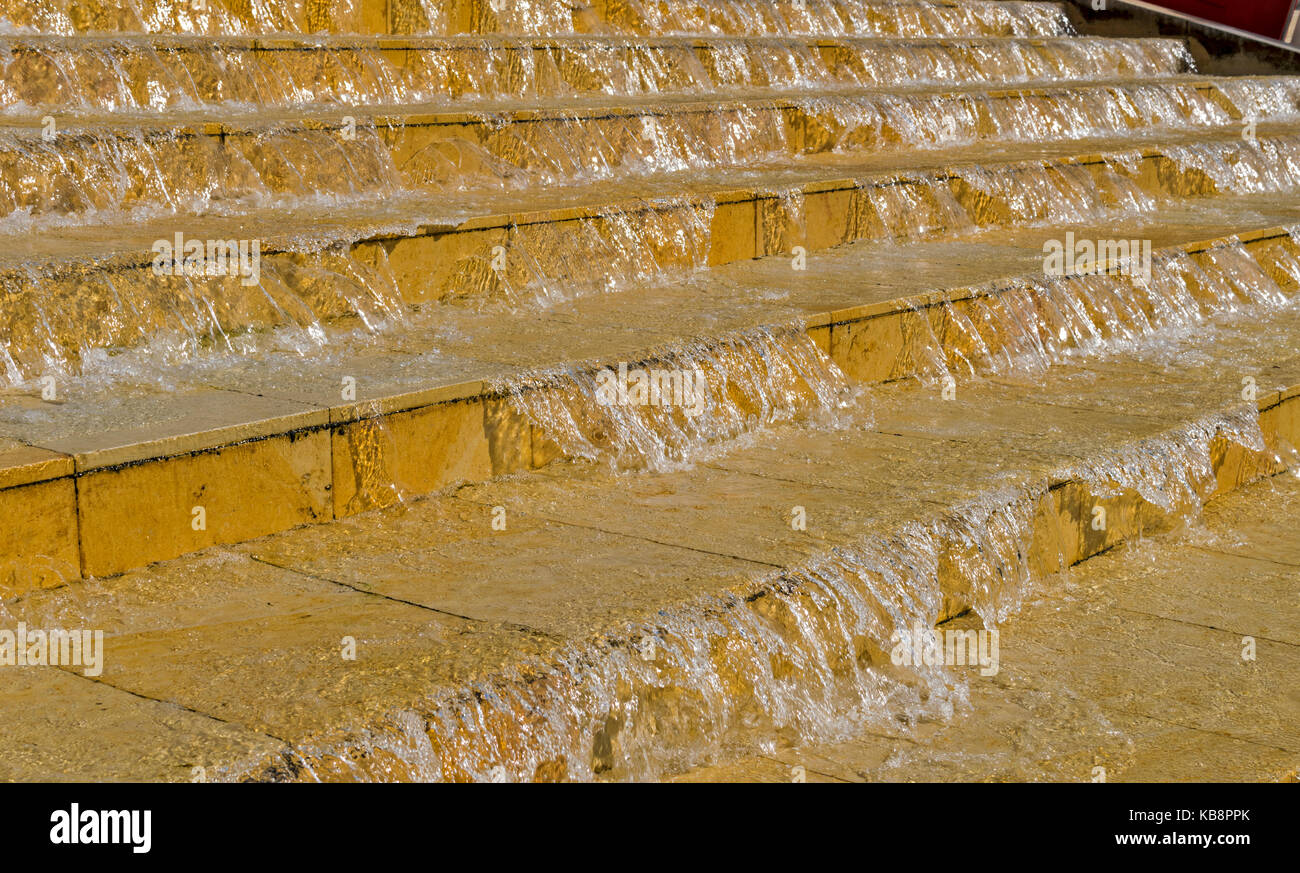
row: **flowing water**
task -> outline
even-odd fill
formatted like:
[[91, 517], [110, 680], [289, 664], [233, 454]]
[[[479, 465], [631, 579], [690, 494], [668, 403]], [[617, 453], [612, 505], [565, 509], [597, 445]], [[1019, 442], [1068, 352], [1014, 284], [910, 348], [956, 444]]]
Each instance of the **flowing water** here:
[[870, 0], [828, 0], [798, 4], [772, 4], [754, 0], [726, 0], [717, 4], [701, 4], [680, 0], [629, 0], [611, 4], [610, 19], [614, 26], [635, 32], [760, 34], [775, 33], [797, 33], [823, 36], [854, 35], [895, 36], [949, 34], [977, 34], [1007, 36], [1050, 36], [1070, 33], [1072, 29], [1061, 8], [1046, 4], [1019, 2], [874, 2]]
[[[1288, 251], [1269, 258], [1267, 268], [1240, 243], [1229, 243], [1192, 255], [1180, 250], [1158, 253], [1149, 278], [1119, 271], [1055, 278], [1029, 277], [962, 291], [959, 297], [935, 300], [908, 322], [903, 342], [908, 370], [895, 372], [894, 378], [914, 378], [932, 384], [1003, 375], [1031, 377], [1058, 364], [1125, 354], [1159, 341], [1170, 342], [1224, 318], [1254, 321], [1291, 308], [1300, 282], [1300, 259]], [[617, 402], [608, 387], [619, 383], [616, 363], [586, 368], [566, 367], [514, 377], [496, 387], [568, 457], [607, 461], [614, 466], [668, 470], [707, 456], [709, 446], [764, 426], [817, 415], [830, 415], [849, 402], [847, 378], [799, 327], [765, 329], [653, 351], [623, 367], [649, 374], [698, 374], [698, 395], [675, 403], [645, 397]], [[1149, 475], [1155, 475], [1166, 452], [1151, 452]], [[1282, 275], [1285, 291], [1269, 271]], [[1223, 428], [1239, 435], [1241, 427]]]
[[[159, 367], [220, 348], [238, 360], [266, 341], [248, 333], [297, 327], [311, 345], [327, 341], [331, 319], [359, 317], [367, 326], [402, 327], [401, 311], [417, 300], [493, 300], [526, 306], [675, 279], [708, 264], [714, 203], [699, 187], [753, 186], [790, 205], [812, 177], [858, 179], [846, 240], [944, 238], [980, 229], [1110, 221], [1160, 211], [1164, 196], [1294, 191], [1296, 139], [1284, 130], [1247, 142], [1236, 135], [1244, 118], [1266, 125], [1294, 123], [1300, 98], [1289, 78], [1227, 80], [1207, 86], [1167, 79], [1191, 68], [1178, 42], [1067, 39], [1052, 7], [1016, 3], [932, 4], [816, 3], [772, 17], [767, 4], [737, 2], [715, 7], [709, 23], [693, 19], [690, 3], [616, 4], [615, 13], [652, 20], [657, 41], [638, 47], [642, 74], [622, 63], [630, 45], [613, 37], [570, 36], [545, 45], [465, 36], [428, 44], [413, 53], [366, 44], [201, 44], [180, 35], [157, 43], [105, 36], [86, 42], [16, 33], [6, 38], [9, 125], [0, 132], [0, 233], [16, 241], [0, 279], [7, 292], [0, 351], [4, 382], [17, 387], [41, 376], [78, 377], [84, 365], [134, 346], [157, 350]], [[466, 252], [415, 277], [389, 266], [378, 245], [355, 251], [361, 240], [425, 225], [454, 225], [479, 212], [513, 213], [540, 195], [559, 203], [586, 202], [595, 191], [603, 202], [598, 215], [557, 226], [515, 224], [503, 244], [504, 270], [492, 251]], [[268, 267], [254, 282], [186, 275], [160, 281], [138, 266], [176, 232], [247, 241], [243, 216], [255, 216]], [[89, 13], [98, 30], [243, 32], [226, 13], [300, 32], [302, 9], [277, 18], [254, 6], [212, 4], [201, 27], [184, 4], [143, 4], [106, 19]], [[861, 91], [861, 86], [1032, 82], [1095, 76], [1094, 65], [1125, 80], [1022, 93]], [[752, 95], [728, 104], [666, 103], [574, 110], [571, 95], [715, 94], [731, 87]], [[347, 105], [393, 104], [394, 115], [266, 120], [267, 109], [306, 105], [318, 98]], [[814, 53], [790, 33], [841, 34], [890, 20], [919, 43], [845, 41]], [[70, 5], [12, 7], [10, 21], [48, 33], [83, 33]], [[1106, 143], [1101, 165], [990, 159], [997, 150], [1090, 147]], [[1135, 150], [1185, 133], [1191, 138], [1162, 147], [1179, 174], [1153, 191]], [[505, 104], [431, 123], [420, 114], [462, 104], [469, 91], [478, 99], [525, 99], [527, 112]], [[541, 3], [508, 11], [527, 27], [551, 27]], [[951, 171], [889, 170], [930, 152]], [[675, 29], [756, 34], [747, 39], [663, 37]], [[204, 107], [223, 106], [218, 135]], [[754, 88], [778, 89], [780, 99], [752, 97]], [[70, 268], [67, 252], [96, 252]], [[36, 107], [76, 110], [41, 118]], [[1009, 34], [1052, 38], [1009, 43]], [[792, 240], [798, 228], [771, 227]]]
[[[1210, 384], [1193, 415], [1172, 401], [1152, 400], [1166, 425], [1120, 439], [1096, 423], [1077, 455], [1061, 449], [1031, 475], [1009, 467], [982, 478], [934, 450], [934, 480], [957, 496], [945, 503], [913, 482], [891, 483], [869, 525], [704, 593], [605, 621], [583, 637], [548, 639], [549, 651], [332, 732], [229, 777], [288, 779], [651, 779], [734, 754], [950, 720], [970, 708], [966, 679], [945, 666], [898, 666], [890, 652], [910, 632], [968, 612], [989, 630], [1068, 575], [1072, 553], [1043, 539], [1044, 519], [1066, 511], [1063, 482], [1100, 500], [1130, 501], [1153, 528], [1186, 522], [1219, 487], [1217, 462], [1230, 450], [1277, 468], [1253, 402], [1235, 402], [1235, 375], [1295, 341], [1300, 231], [1266, 249], [1229, 238], [1199, 249], [1156, 248], [1149, 276], [1120, 269], [1006, 277], [999, 258], [1025, 258], [1050, 233], [1111, 229], [1136, 238], [1188, 214], [1187, 240], [1223, 236], [1221, 225], [1292, 225], [1300, 166], [1300, 84], [1282, 76], [1202, 81], [1179, 41], [1077, 39], [1059, 6], [1024, 2], [611, 0], [596, 9], [570, 3], [418, 0], [387, 5], [381, 28], [371, 4], [222, 0], [0, 1], [0, 238], [12, 243], [0, 262], [0, 424], [11, 430], [59, 414], [30, 396], [50, 376], [81, 400], [202, 392], [233, 372], [250, 380], [230, 390], [281, 396], [303, 376], [387, 355], [442, 366], [447, 382], [482, 380], [528, 429], [534, 472], [506, 481], [523, 495], [549, 481], [617, 493], [630, 482], [655, 481], [669, 496], [764, 448], [810, 464], [799, 440], [877, 433], [878, 418], [918, 414], [938, 388], [993, 393], [1008, 386], [1062, 409], [1104, 400], [1087, 367], [1159, 373], [1186, 366]], [[825, 258], [863, 296], [893, 293], [898, 361], [867, 388], [850, 375], [844, 348], [809, 333], [806, 286], [757, 277], [836, 221], [844, 228]], [[385, 465], [395, 442], [379, 401], [370, 399], [352, 436], [357, 496], [346, 512], [395, 503], [417, 515], [436, 503], [402, 491]], [[179, 235], [259, 245], [255, 273], [157, 272], [156, 246]], [[878, 263], [937, 240], [960, 262], [972, 246], [987, 249], [981, 281], [962, 289], [891, 276]], [[471, 245], [456, 235], [487, 215], [501, 218]], [[955, 452], [937, 414], [916, 429]], [[17, 588], [30, 567], [4, 566], [0, 581]], [[734, 237], [753, 232], [754, 246], [727, 250]], [[416, 40], [375, 39], [377, 28]]]
[[[1061, 556], [1044, 560], [1035, 521], [1051, 494], [1041, 481], [1031, 486], [988, 488], [934, 519], [880, 532], [741, 589], [659, 612], [651, 622], [610, 629], [600, 646], [567, 648], [545, 665], [532, 664], [461, 694], [431, 699], [364, 732], [321, 747], [301, 748], [258, 777], [304, 779], [653, 779], [730, 753], [849, 738], [868, 730], [894, 731], [928, 720], [949, 720], [969, 706], [965, 679], [948, 667], [894, 664], [889, 654], [915, 626], [933, 627], [956, 578], [960, 597], [988, 629], [995, 628], [1036, 592], [1062, 581], [1042, 568], [1069, 563]], [[1013, 290], [968, 323], [979, 323], [1008, 352], [982, 361], [993, 371], [1021, 374], [1066, 355], [1146, 349], [1158, 338], [1166, 360], [1185, 361], [1186, 328], [1214, 318], [1254, 317], [1287, 304], [1277, 285], [1240, 246], [1228, 246], [1207, 255], [1208, 269], [1179, 253], [1156, 266], [1157, 281], [1137, 284], [1145, 296], [1107, 313], [1105, 299], [1120, 299], [1118, 279], [1107, 275], [1034, 288], [1035, 300]], [[1132, 493], [1172, 520], [1194, 515], [1216, 486], [1214, 452], [1225, 442], [1268, 454], [1252, 404], [1237, 406], [1150, 438], [1122, 444], [1060, 471], [1102, 498]], [[601, 407], [588, 375], [546, 393], [530, 382], [522, 404], [536, 423], [555, 433], [567, 454], [599, 457], [598, 439], [610, 443], [618, 460], [672, 470], [688, 444], [696, 460], [704, 459], [703, 424], [684, 434], [679, 420], [637, 407]], [[807, 363], [793, 374], [786, 355], [751, 350], [752, 359], [784, 365], [759, 377], [773, 400], [810, 385]], [[685, 351], [656, 360], [656, 364], [727, 370], [716, 350], [700, 359]], [[824, 407], [844, 406], [832, 365], [809, 348], [804, 357], [821, 357]], [[724, 431], [750, 406], [742, 401], [726, 415], [710, 409], [709, 429]], [[870, 427], [870, 397], [852, 415], [836, 427]], [[1081, 336], [1055, 337], [1064, 312]], [[765, 410], [752, 418], [765, 424], [782, 419], [782, 410]], [[728, 374], [744, 391], [755, 374]]]
[[[967, 681], [958, 669], [923, 664], [899, 666], [890, 655], [916, 626], [934, 627], [956, 579], [962, 580], [959, 595], [991, 630], [1035, 593], [1061, 583], [1060, 572], [1047, 576], [1034, 522], [1052, 496], [1041, 486], [982, 491], [938, 517], [884, 530], [741, 588], [657, 611], [653, 618], [604, 629], [600, 643], [569, 645], [544, 662], [533, 661], [462, 690], [432, 694], [416, 708], [391, 713], [362, 731], [295, 748], [280, 761], [246, 775], [258, 778], [317, 780], [359, 779], [524, 781], [562, 779], [652, 779], [731, 754], [775, 749], [776, 745], [846, 739], [871, 730], [901, 732], [925, 721], [948, 720], [968, 710]], [[1127, 489], [1170, 511], [1187, 510], [1189, 494], [1200, 500], [1212, 480], [1211, 445], [1224, 439], [1261, 449], [1258, 423], [1251, 410], [1224, 414], [1121, 451], [1083, 472], [1098, 494]]]
[[[616, 396], [620, 364], [584, 371], [565, 370], [514, 378], [495, 387], [554, 442], [564, 457], [589, 459], [608, 458], [618, 465], [664, 469], [696, 459], [710, 443], [739, 436], [761, 426], [794, 420], [817, 410], [829, 412], [840, 406], [848, 387], [845, 379], [801, 329], [761, 329], [726, 337], [722, 341], [704, 340], [655, 351], [630, 366], [645, 379], [645, 396], [638, 400], [634, 378], [630, 398]], [[681, 382], [685, 379], [684, 397], [669, 397], [671, 389]]]
[[181, 37], [166, 41], [103, 37], [91, 44], [16, 36], [0, 37], [0, 110], [17, 118], [46, 108], [76, 115], [128, 111], [142, 114], [221, 109], [229, 112], [271, 108], [341, 106], [377, 107], [422, 104], [451, 107], [512, 99], [533, 100], [598, 95], [635, 97], [677, 94], [738, 94], [924, 85], [1047, 85], [1081, 79], [1097, 70], [1114, 70], [1117, 78], [1143, 80], [1189, 72], [1193, 65], [1185, 47], [1177, 41], [1058, 39], [1047, 42], [970, 38], [923, 39], [907, 42], [839, 41], [832, 53], [799, 37], [762, 37], [744, 41], [690, 37], [630, 41], [625, 38], [588, 36], [533, 40], [468, 36], [420, 41], [400, 50], [385, 49], [378, 41], [352, 37], [340, 41], [306, 40], [295, 44], [259, 46], [251, 40], [217, 42]]
[[169, 214], [225, 214], [251, 208], [289, 208], [308, 203], [348, 203], [401, 194], [413, 197], [481, 190], [532, 190], [609, 180], [670, 182], [674, 176], [728, 168], [798, 166], [803, 158], [832, 156], [839, 161], [957, 149], [990, 142], [1052, 144], [1137, 134], [1153, 137], [1179, 131], [1233, 127], [1243, 114], [1260, 122], [1294, 122], [1300, 98], [1293, 81], [1270, 87], [1271, 102], [1241, 85], [1227, 104], [1228, 90], [1205, 89], [1189, 84], [1128, 85], [993, 96], [978, 93], [913, 96], [875, 93], [742, 103], [717, 109], [687, 103], [667, 113], [656, 107], [615, 112], [556, 109], [541, 116], [485, 113], [456, 124], [425, 123], [417, 113], [406, 117], [362, 119], [349, 126], [332, 116], [315, 122], [241, 123], [239, 118], [222, 119], [230, 131], [220, 136], [192, 130], [78, 121], [47, 136], [38, 125], [0, 134], [0, 229], [18, 233], [80, 224], [138, 220]]
[[[381, 249], [354, 250], [349, 243], [379, 231], [358, 223], [340, 240], [327, 238], [296, 254], [299, 244], [266, 242], [263, 274], [251, 284], [238, 277], [178, 276], [161, 283], [145, 269], [87, 265], [46, 267], [39, 260], [4, 273], [11, 296], [2, 316], [10, 327], [0, 345], [7, 381], [16, 385], [48, 373], [76, 375], [85, 359], [149, 336], [159, 339], [167, 361], [213, 345], [230, 349], [232, 334], [287, 325], [308, 326], [319, 341], [328, 335], [318, 327], [331, 318], [359, 315], [370, 325], [402, 325], [402, 318], [378, 318], [376, 314], [400, 315], [411, 298], [495, 300], [526, 306], [674, 280], [706, 264], [713, 204], [688, 197], [661, 197], [649, 203], [607, 207], [599, 215], [562, 226], [535, 224], [516, 226], [502, 251], [509, 268], [497, 269], [494, 251], [471, 252], [418, 278], [424, 287], [395, 288]], [[1300, 138], [1286, 137], [1257, 143], [1212, 142], [1166, 147], [1163, 159], [1178, 170], [1163, 190], [1145, 191], [1139, 177], [1143, 165], [1134, 154], [1121, 154], [1090, 165], [1033, 161], [991, 166], [961, 165], [944, 174], [910, 174], [888, 181], [863, 179], [855, 191], [847, 238], [903, 241], [948, 238], [1005, 228], [1060, 227], [1106, 223], [1159, 214], [1181, 200], [1170, 193], [1281, 194], [1293, 192], [1300, 167]], [[403, 218], [400, 199], [388, 202], [387, 221], [418, 227], [428, 215], [423, 206]], [[113, 317], [87, 322], [86, 308], [112, 307]], [[775, 190], [787, 205], [801, 200], [800, 187]], [[252, 334], [239, 343], [241, 350], [258, 345], [258, 337]]]
[[[957, 4], [919, 0], [884, 2], [877, 0], [814, 0], [801, 4], [772, 4], [750, 0], [730, 0], [702, 5], [688, 0], [617, 0], [605, 21], [589, 22], [596, 31], [667, 34], [678, 33], [912, 36], [948, 35], [1055, 36], [1070, 33], [1070, 25], [1062, 10], [1049, 4], [987, 0]], [[220, 35], [334, 32], [363, 34], [371, 28], [362, 0], [323, 3], [252, 0], [86, 0], [6, 0], [0, 7], [0, 21], [17, 30], [31, 29], [50, 34], [109, 32], [179, 33]], [[572, 33], [587, 22], [577, 21], [570, 4], [546, 0], [507, 3], [493, 0], [480, 4], [473, 26], [481, 32], [552, 35]], [[404, 0], [393, 4], [393, 32], [409, 34], [441, 34], [461, 32], [465, 24], [457, 20], [458, 0]]]

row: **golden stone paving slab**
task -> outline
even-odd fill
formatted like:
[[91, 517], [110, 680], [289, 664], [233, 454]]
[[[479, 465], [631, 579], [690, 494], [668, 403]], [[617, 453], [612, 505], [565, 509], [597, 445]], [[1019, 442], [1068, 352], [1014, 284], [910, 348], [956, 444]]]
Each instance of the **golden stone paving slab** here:
[[283, 743], [168, 702], [148, 700], [54, 666], [0, 669], [0, 695], [5, 700], [6, 726], [0, 745], [0, 780], [30, 782], [149, 781], [194, 781], [205, 777], [204, 761], [252, 762], [278, 752]]
[[289, 400], [262, 398], [230, 391], [201, 390], [185, 393], [158, 392], [152, 396], [74, 395], [52, 404], [32, 398], [0, 405], [0, 431], [53, 451], [73, 457], [80, 472], [196, 452], [328, 425], [327, 411]]
[[[1098, 781], [1279, 781], [1293, 771], [1300, 756], [1300, 738], [1295, 729], [1300, 700], [1289, 678], [1300, 652], [1295, 642], [1273, 642], [1265, 633], [1278, 629], [1292, 637], [1300, 611], [1300, 570], [1259, 559], [1282, 532], [1300, 496], [1300, 483], [1290, 475], [1253, 484], [1208, 505], [1204, 526], [1127, 546], [1077, 566], [1067, 587], [1049, 593], [1003, 625], [999, 674], [985, 679], [971, 672], [971, 708], [947, 725], [920, 725], [893, 735], [865, 734], [851, 741], [804, 747], [781, 746], [772, 755], [720, 762], [681, 775], [680, 781], [792, 781], [796, 766], [821, 778], [854, 781]], [[1198, 541], [1232, 541], [1247, 557], [1209, 554]], [[1256, 637], [1255, 661], [1242, 659], [1244, 637]]]
[[[178, 714], [215, 724], [232, 736], [257, 736], [262, 754], [284, 746], [278, 740], [307, 741], [315, 734], [374, 718], [412, 703], [440, 686], [470, 679], [479, 670], [505, 669], [539, 648], [541, 636], [478, 623], [274, 567], [238, 554], [215, 552], [96, 583], [34, 593], [4, 604], [11, 621], [25, 621], [31, 626], [90, 627], [105, 630], [103, 671], [95, 683], [79, 677], [65, 706], [70, 707], [111, 687], [141, 698], [162, 701]], [[219, 778], [234, 761], [222, 746], [190, 728], [190, 736], [165, 738], [144, 760], [191, 745], [185, 765], [206, 767], [210, 778]], [[51, 715], [49, 720], [45, 722], [46, 744], [57, 746], [70, 741], [78, 728]], [[36, 668], [7, 668], [0, 672], [17, 676]], [[6, 756], [17, 734], [6, 731]], [[349, 657], [347, 636], [355, 643], [355, 659]], [[141, 767], [140, 778], [160, 778]], [[188, 778], [188, 773], [172, 773], [166, 778]]]

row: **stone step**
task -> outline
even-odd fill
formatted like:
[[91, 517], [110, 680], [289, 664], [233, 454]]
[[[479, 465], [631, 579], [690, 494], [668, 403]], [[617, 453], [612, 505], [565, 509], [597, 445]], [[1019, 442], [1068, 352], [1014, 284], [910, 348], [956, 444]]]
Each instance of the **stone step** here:
[[[5, 601], [6, 627], [96, 629], [105, 632], [99, 664], [0, 670], [0, 691], [12, 720], [1, 741], [3, 778], [527, 780], [649, 778], [682, 771], [776, 735], [799, 742], [844, 729], [948, 720], [964, 698], [961, 681], [940, 670], [890, 668], [895, 633], [972, 612], [989, 628], [1003, 623], [1065, 568], [1135, 538], [1175, 528], [1207, 500], [1281, 469], [1279, 453], [1300, 436], [1300, 361], [1294, 355], [1300, 320], [1290, 307], [1265, 322], [1239, 317], [1156, 344], [1015, 377], [962, 384], [949, 400], [924, 383], [879, 387], [828, 424], [789, 424], [673, 471], [618, 472], [597, 464], [571, 464], [152, 567], [111, 580], [38, 591]], [[1249, 736], [1294, 750], [1295, 724], [1273, 718], [1256, 723]], [[1284, 688], [1295, 653], [1266, 641], [1271, 666], [1261, 690]], [[1259, 388], [1290, 386], [1243, 404], [1241, 373], [1260, 373]], [[1091, 690], [1105, 686], [1106, 669], [1095, 663], [1074, 676]], [[120, 742], [97, 741], [110, 729]]]
[[66, 113], [187, 111], [196, 105], [218, 106], [230, 112], [248, 104], [269, 108], [322, 104], [369, 107], [454, 101], [471, 105], [505, 99], [566, 99], [589, 94], [636, 96], [744, 91], [997, 83], [1003, 87], [1122, 78], [1156, 78], [1191, 72], [1185, 47], [1177, 40], [1143, 39], [965, 37], [912, 39], [789, 37], [635, 38], [594, 35], [522, 38], [500, 37], [246, 37], [221, 39], [178, 36], [31, 36], [23, 34], [0, 37], [0, 109]]
[[[6, 438], [0, 496], [9, 592], [115, 573], [217, 544], [236, 542], [302, 524], [325, 522], [451, 486], [541, 468], [558, 457], [606, 457], [614, 463], [663, 464], [766, 423], [801, 417], [826, 407], [842, 380], [954, 379], [998, 371], [1007, 362], [1044, 367], [1059, 359], [1243, 306], [1279, 307], [1300, 287], [1300, 248], [1287, 230], [1274, 229], [1172, 248], [1152, 263], [1153, 285], [1122, 275], [1043, 278], [1044, 231], [996, 246], [977, 240], [947, 248], [870, 246], [829, 253], [830, 263], [795, 273], [784, 259], [716, 271], [704, 284], [645, 285], [639, 294], [587, 297], [515, 320], [492, 311], [441, 308], [376, 342], [367, 335], [350, 344], [343, 330], [303, 368], [301, 348], [270, 346], [235, 369], [200, 359], [189, 368], [174, 367], [160, 386], [156, 364], [134, 372], [129, 359], [110, 369], [104, 381], [56, 385], [52, 396], [13, 395], [0, 405], [0, 438]], [[706, 372], [708, 414], [692, 419], [619, 413], [594, 401], [598, 374], [620, 368]], [[1259, 378], [1266, 410], [1280, 403], [1277, 385]], [[1114, 224], [1078, 230], [1081, 239], [1122, 230]], [[1018, 261], [1030, 276], [998, 281]]]
[[264, 111], [216, 122], [174, 112], [167, 121], [73, 122], [48, 139], [35, 119], [8, 118], [8, 140], [0, 139], [0, 216], [18, 230], [68, 223], [107, 223], [116, 215], [238, 211], [243, 205], [291, 207], [303, 201], [360, 201], [380, 194], [545, 188], [607, 179], [619, 182], [715, 169], [782, 166], [820, 155], [842, 162], [969, 148], [1164, 136], [1190, 130], [1243, 132], [1243, 121], [1286, 123], [1300, 119], [1300, 81], [1276, 76], [1218, 80], [1185, 78], [1170, 82], [1072, 86], [1053, 89], [860, 91], [812, 97], [613, 100], [573, 102], [545, 110], [511, 103], [472, 112], [399, 107], [390, 114], [342, 115], [337, 111], [279, 118]]
[[[882, 730], [846, 741], [802, 747], [780, 746], [775, 752], [693, 769], [678, 781], [846, 781], [927, 782], [931, 781], [1224, 782], [1294, 781], [1300, 738], [1295, 729], [1300, 712], [1291, 677], [1300, 655], [1300, 557], [1291, 523], [1300, 507], [1300, 479], [1282, 475], [1214, 499], [1192, 531], [1167, 534], [1116, 549], [1077, 566], [1067, 582], [1000, 626], [998, 671], [985, 677], [978, 668], [964, 671], [971, 685], [969, 709], [950, 723], [916, 726], [916, 730]], [[965, 629], [980, 627], [973, 615], [943, 627]], [[1253, 643], [1253, 659], [1243, 657]]]
[[414, 34], [496, 33], [549, 35], [588, 32], [646, 35], [661, 33], [748, 35], [775, 34], [913, 36], [1058, 36], [1072, 32], [1062, 4], [981, 0], [730, 0], [703, 6], [690, 0], [630, 4], [622, 0], [595, 0], [580, 3], [552, 0], [513, 5], [487, 0], [333, 0], [302, 5], [254, 5], [247, 0], [208, 0], [202, 6], [174, 0], [146, 0], [126, 7], [115, 0], [87, 0], [70, 7], [58, 0], [3, 0], [0, 16], [18, 28], [28, 28], [38, 33], [67, 35], [91, 32], [181, 33], [215, 35], [307, 33]]
[[[1264, 194], [1279, 198], [1259, 206], [1275, 217], [1243, 226], [1291, 222], [1284, 195], [1295, 189], [1290, 166], [1300, 165], [1300, 145], [1293, 128], [1261, 125], [1256, 141], [1245, 140], [1236, 129], [1166, 138], [1161, 146], [1143, 146], [1140, 139], [1100, 141], [1103, 154], [1070, 154], [1069, 145], [1005, 148], [992, 163], [987, 145], [940, 154], [954, 163], [925, 164], [912, 157], [883, 156], [874, 163], [825, 162], [760, 172], [737, 169], [636, 183], [600, 182], [572, 189], [461, 195], [449, 203], [431, 204], [427, 197], [395, 197], [353, 208], [330, 205], [293, 210], [247, 210], [238, 217], [164, 218], [124, 225], [68, 227], [11, 237], [0, 256], [0, 280], [6, 288], [0, 366], [8, 385], [31, 385], [42, 376], [61, 378], [81, 372], [84, 359], [158, 340], [177, 353], [215, 344], [235, 349], [245, 331], [290, 325], [318, 335], [327, 321], [356, 315], [370, 330], [430, 301], [500, 301], [523, 305], [574, 294], [633, 287], [657, 277], [766, 256], [795, 257], [852, 241], [953, 238], [984, 229], [1113, 222], [1175, 209], [1189, 197]], [[180, 232], [184, 241], [204, 243], [206, 276], [159, 276], [154, 263]], [[207, 241], [243, 241], [250, 256], [245, 276], [221, 250], [207, 259]], [[982, 164], [960, 164], [979, 152], [986, 156]], [[260, 252], [255, 276], [251, 256], [254, 241]]]

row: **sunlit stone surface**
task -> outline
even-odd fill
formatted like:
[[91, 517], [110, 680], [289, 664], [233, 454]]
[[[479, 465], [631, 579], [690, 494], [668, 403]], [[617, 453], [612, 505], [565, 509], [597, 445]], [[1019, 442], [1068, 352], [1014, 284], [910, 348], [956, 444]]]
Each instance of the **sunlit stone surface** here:
[[[1285, 75], [1207, 76], [1180, 40], [1080, 37], [1058, 4], [983, 0], [688, 0], [112, 3], [0, 2], [0, 697], [0, 778], [23, 780], [1275, 780], [1293, 778], [1300, 755], [1300, 554], [1294, 544], [1300, 409], [1300, 79]], [[22, 630], [102, 633], [102, 648], [57, 662], [4, 648]], [[972, 646], [974, 665], [923, 649], [929, 636]]]

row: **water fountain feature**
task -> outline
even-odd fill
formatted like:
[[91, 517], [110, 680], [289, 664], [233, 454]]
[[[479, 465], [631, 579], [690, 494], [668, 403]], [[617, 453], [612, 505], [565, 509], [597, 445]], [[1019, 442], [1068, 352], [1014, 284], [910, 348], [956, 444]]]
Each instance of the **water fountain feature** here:
[[[0, 753], [0, 775], [157, 779], [259, 779], [651, 779], [875, 735], [915, 744], [928, 725], [960, 723], [989, 691], [949, 664], [899, 663], [893, 651], [915, 627], [994, 631], [1063, 590], [1100, 554], [1197, 524], [1205, 505], [1294, 467], [1300, 326], [1300, 81], [1290, 76], [1206, 77], [1180, 40], [1079, 37], [1059, 4], [986, 0], [608, 0], [498, 4], [481, 0], [69, 3], [0, 3], [0, 337], [0, 622], [104, 629], [103, 707], [65, 670], [0, 671], [0, 696], [47, 695], [57, 719], [90, 720], [124, 742], [41, 741], [21, 718]], [[1077, 733], [1110, 737], [1116, 701], [1099, 695]], [[1082, 239], [1097, 255], [1053, 271], [1046, 253]], [[1144, 271], [1115, 256], [1117, 239], [1151, 255]], [[150, 706], [179, 703], [186, 714], [163, 728]]]

